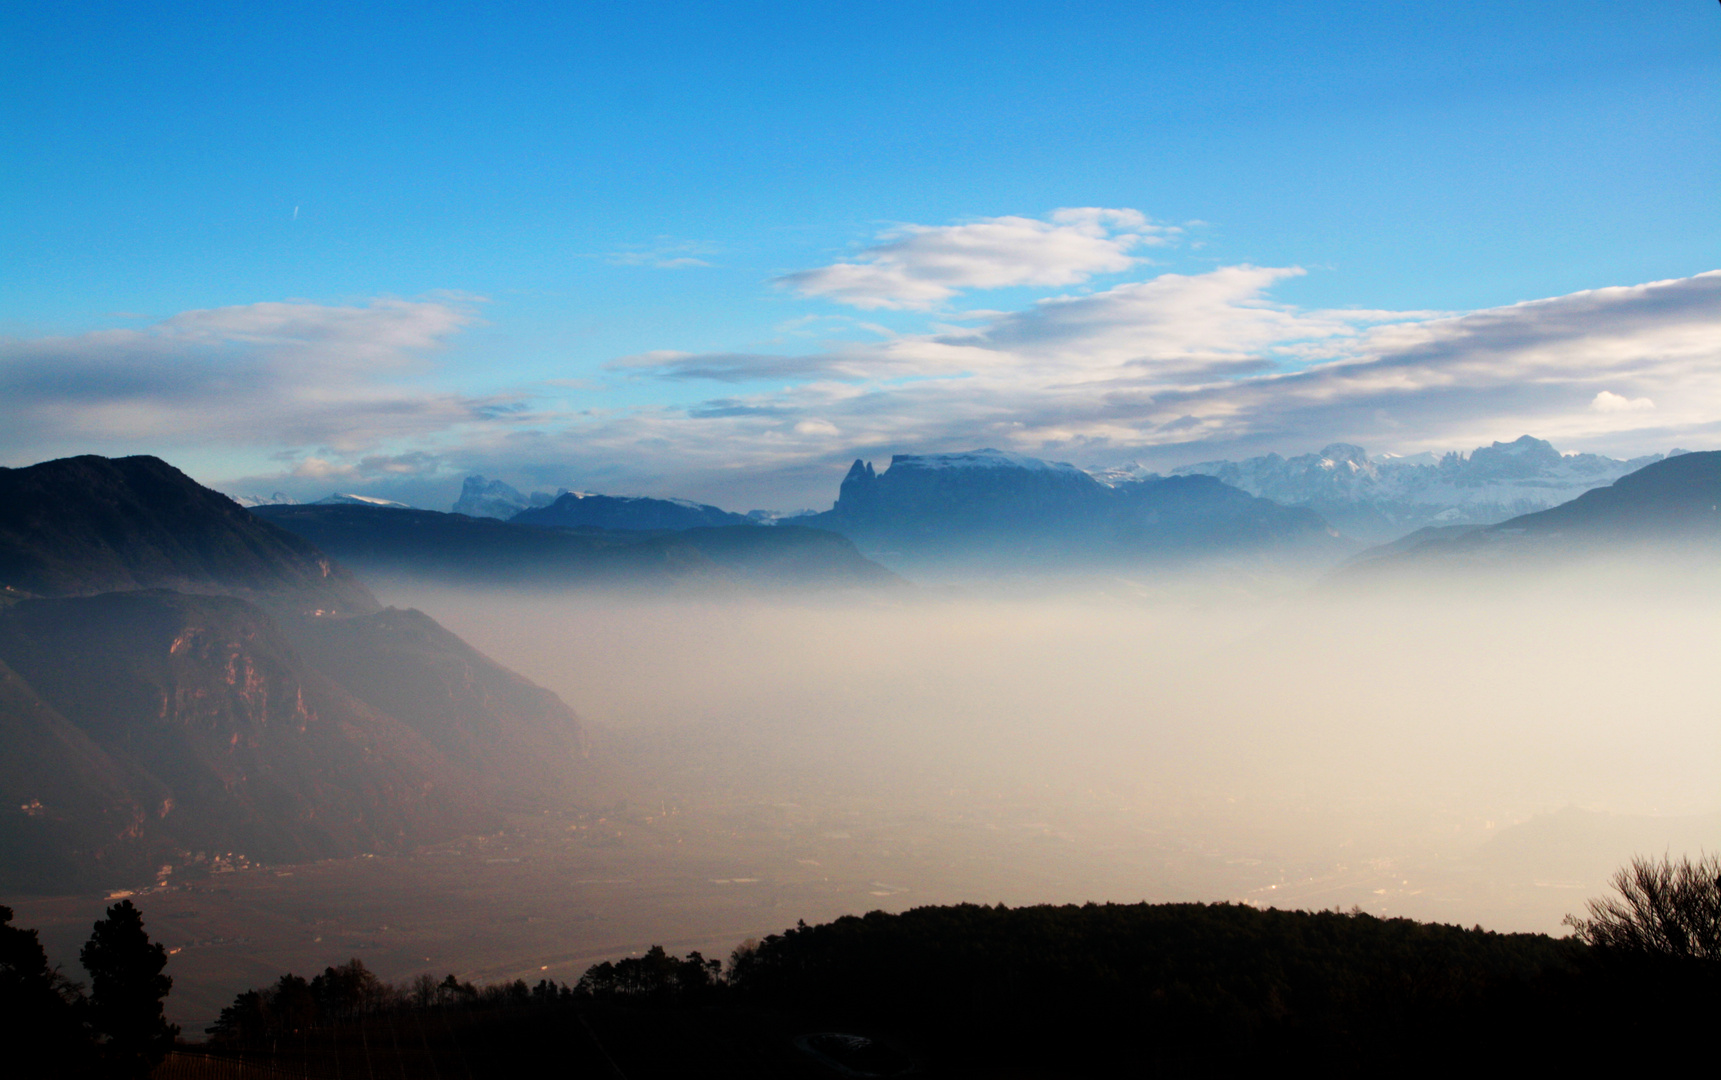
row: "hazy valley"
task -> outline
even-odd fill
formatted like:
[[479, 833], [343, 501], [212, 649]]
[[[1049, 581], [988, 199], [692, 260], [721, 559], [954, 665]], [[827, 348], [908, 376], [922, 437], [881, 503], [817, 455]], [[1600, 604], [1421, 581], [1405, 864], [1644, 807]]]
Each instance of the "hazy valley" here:
[[[1721, 845], [1715, 783], [1721, 748], [1707, 710], [1718, 688], [1706, 655], [1721, 626], [1709, 571], [1711, 455], [1683, 455], [1596, 503], [1598, 540], [1567, 520], [1551, 555], [1532, 543], [1536, 529], [1508, 522], [1512, 575], [1426, 567], [1391, 550], [1331, 572], [1327, 560], [1150, 560], [1129, 576], [1085, 560], [956, 585], [915, 586], [823, 541], [814, 577], [723, 573], [659, 560], [607, 578], [493, 577], [483, 560], [574, 559], [687, 534], [546, 531], [379, 507], [270, 508], [263, 520], [325, 530], [335, 549], [374, 559], [366, 585], [340, 585], [349, 614], [305, 613], [340, 577], [258, 576], [257, 545], [205, 544], [193, 563], [78, 556], [137, 587], [171, 579], [259, 599], [143, 591], [15, 602], [0, 615], [0, 642], [23, 687], [97, 740], [77, 769], [40, 757], [7, 779], [13, 880], [52, 895], [93, 871], [77, 846], [107, 835], [109, 887], [62, 896], [6, 898], [60, 957], [116, 888], [146, 903], [175, 970], [174, 1016], [195, 1031], [242, 986], [358, 955], [387, 979], [449, 969], [468, 979], [576, 978], [590, 963], [660, 945], [715, 954], [798, 921], [943, 903], [1229, 900], [1263, 907], [1360, 909], [1383, 915], [1551, 933], [1633, 853]], [[268, 697], [290, 700], [288, 726], [406, 724], [356, 787], [325, 773], [349, 751], [282, 731]], [[100, 724], [154, 725], [174, 714], [128, 719], [126, 700], [177, 701], [188, 735], [213, 722], [224, 745], [115, 742]], [[1644, 497], [1669, 507], [1682, 546], [1651, 559], [1604, 529], [1614, 503], [1640, 489], [1624, 515], [1645, 529]], [[292, 788], [315, 828], [286, 833], [230, 809], [283, 804], [257, 784], [281, 784], [302, 754], [322, 786]], [[110, 783], [108, 824], [67, 811], [90, 799], [44, 782]], [[138, 650], [136, 685], [78, 672], [79, 656], [108, 662]], [[389, 768], [442, 785], [447, 803], [389, 793]], [[54, 858], [16, 843], [57, 822], [74, 837]], [[747, 524], [736, 535], [787, 544], [831, 533]], [[15, 580], [47, 589], [47, 579], [14, 540]], [[55, 643], [56, 606], [72, 605], [79, 648]], [[251, 535], [214, 502], [212, 536]], [[176, 641], [234, 641], [199, 661]], [[342, 799], [373, 798], [342, 832]], [[239, 775], [220, 795], [199, 776]], [[75, 511], [76, 494], [60, 488], [58, 515]], [[211, 712], [224, 687], [251, 690]]]

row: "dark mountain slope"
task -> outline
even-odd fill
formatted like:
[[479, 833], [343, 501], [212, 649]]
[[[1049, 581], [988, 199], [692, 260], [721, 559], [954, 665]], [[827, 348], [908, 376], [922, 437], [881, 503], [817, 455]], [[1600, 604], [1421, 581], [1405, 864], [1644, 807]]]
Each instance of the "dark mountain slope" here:
[[1311, 544], [1325, 546], [1333, 539], [1333, 532], [1319, 514], [1305, 507], [1286, 507], [1252, 495], [1209, 476], [1193, 475], [1146, 479], [1122, 483], [1112, 490], [1116, 506], [1111, 515], [1114, 542], [1125, 550], [1178, 552], [1218, 550], [1243, 550], [1284, 545]]
[[1514, 530], [1541, 536], [1592, 537], [1596, 539], [1707, 540], [1721, 539], [1721, 451], [1685, 453], [1652, 464], [1623, 477], [1607, 487], [1593, 489], [1560, 506], [1514, 518], [1491, 528], [1488, 532], [1508, 533]]
[[894, 576], [864, 558], [844, 537], [814, 529], [748, 525], [652, 532], [553, 529], [431, 511], [347, 506], [268, 506], [253, 511], [367, 573], [414, 576], [460, 584], [550, 585], [607, 584], [656, 585], [682, 583], [811, 586], [862, 586], [895, 582]]
[[376, 610], [376, 600], [349, 574], [303, 540], [254, 517], [229, 498], [202, 487], [160, 459], [144, 456], [111, 459], [83, 455], [0, 472], [0, 584], [43, 596], [89, 595], [108, 591], [163, 587], [181, 590], [267, 597], [296, 606], [344, 611]]
[[[86, 878], [102, 862], [137, 861], [143, 852], [134, 850], [143, 826], [168, 799], [170, 791], [149, 777], [122, 766], [46, 701], [10, 667], [0, 662], [0, 882], [34, 892], [64, 887], [67, 882]], [[145, 862], [132, 868], [135, 873], [156, 868]]]
[[379, 712], [398, 717], [477, 783], [490, 799], [508, 802], [533, 801], [572, 793], [587, 755], [586, 738], [576, 717], [560, 698], [489, 659], [420, 611], [392, 609], [347, 619], [303, 618], [286, 625], [305, 659]]
[[[68, 599], [24, 601], [0, 613], [0, 659], [20, 678], [5, 709], [6, 758], [48, 747], [54, 760], [40, 769], [6, 774], [5, 808], [37, 803], [75, 823], [75, 845], [57, 854], [77, 876], [113, 880], [184, 859], [191, 851], [235, 852], [266, 861], [288, 861], [374, 850], [395, 850], [492, 823], [491, 815], [476, 805], [469, 780], [417, 731], [364, 703], [306, 665], [269, 614], [241, 599], [150, 590]], [[107, 809], [91, 816], [85, 804], [94, 794], [96, 803], [119, 808], [121, 823]]]

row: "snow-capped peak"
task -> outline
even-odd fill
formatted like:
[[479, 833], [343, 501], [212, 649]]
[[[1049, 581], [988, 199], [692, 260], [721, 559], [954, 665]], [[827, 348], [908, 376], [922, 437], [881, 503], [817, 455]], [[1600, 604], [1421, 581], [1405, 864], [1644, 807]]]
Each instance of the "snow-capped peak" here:
[[273, 505], [296, 505], [298, 500], [282, 492], [278, 491], [266, 497], [251, 494], [235, 496], [234, 500], [242, 506], [248, 508]]
[[409, 504], [372, 496], [337, 492], [315, 501], [309, 505], [360, 505], [376, 507], [410, 509]]

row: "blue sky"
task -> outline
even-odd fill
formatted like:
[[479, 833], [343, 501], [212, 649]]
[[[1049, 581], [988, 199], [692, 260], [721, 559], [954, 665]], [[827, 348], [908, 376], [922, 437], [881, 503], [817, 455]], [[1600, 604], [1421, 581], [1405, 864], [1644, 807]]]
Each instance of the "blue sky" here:
[[1135, 459], [1157, 466], [1350, 439], [1379, 452], [1460, 447], [1534, 431], [1567, 448], [1625, 452], [1720, 446], [1721, 283], [1697, 276], [1721, 267], [1721, 9], [1708, 0], [1605, 3], [274, 5], [9, 4], [0, 16], [0, 253], [0, 460], [13, 465], [78, 451], [159, 453], [224, 489], [369, 490], [437, 506], [470, 470], [529, 485], [693, 495], [740, 507], [820, 504], [853, 457], [993, 444], [1097, 467]]

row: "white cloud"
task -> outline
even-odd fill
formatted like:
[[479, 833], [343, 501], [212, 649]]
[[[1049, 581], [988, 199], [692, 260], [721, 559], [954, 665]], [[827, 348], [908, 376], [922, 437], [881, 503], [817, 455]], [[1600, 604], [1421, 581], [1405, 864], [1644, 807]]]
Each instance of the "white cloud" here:
[[[1721, 272], [1635, 286], [1601, 289], [1465, 314], [1302, 309], [1270, 301], [1270, 289], [1298, 270], [1242, 266], [1195, 275], [1167, 274], [1088, 295], [1050, 298], [1022, 311], [993, 314], [977, 327], [842, 346], [795, 358], [677, 355], [671, 364], [636, 368], [684, 379], [718, 362], [726, 382], [804, 373], [798, 385], [580, 425], [583, 446], [655, 446], [662, 469], [681, 467], [696, 482], [716, 483], [740, 471], [794, 470], [854, 455], [995, 445], [1095, 465], [1135, 456], [1167, 466], [1231, 452], [1301, 451], [1339, 440], [1395, 451], [1474, 446], [1531, 432], [1568, 447], [1592, 445], [1634, 452], [1721, 438]], [[800, 424], [815, 418], [840, 428], [840, 446], [808, 440]]]
[[782, 276], [777, 282], [807, 296], [819, 296], [864, 309], [929, 309], [965, 290], [1023, 286], [1063, 287], [1087, 282], [1093, 275], [1128, 271], [1140, 261], [1129, 253], [1137, 247], [1167, 243], [1180, 233], [1175, 227], [1155, 224], [1139, 212], [1126, 209], [1072, 208], [1055, 211], [1047, 221], [1010, 215], [951, 226], [904, 225], [883, 235], [880, 243], [863, 250], [855, 259]]
[[1596, 412], [1611, 413], [1650, 410], [1655, 408], [1654, 402], [1646, 397], [1633, 399], [1604, 390], [1597, 392], [1589, 407]]
[[471, 398], [426, 384], [428, 357], [477, 318], [469, 306], [439, 301], [376, 300], [362, 306], [268, 303], [185, 312], [143, 329], [106, 330], [68, 337], [0, 341], [0, 452], [46, 447], [98, 448], [221, 444], [246, 447], [323, 446], [355, 454], [387, 440], [431, 436], [460, 424], [481, 422], [518, 404], [507, 398]]

